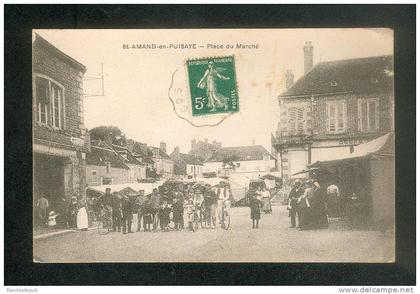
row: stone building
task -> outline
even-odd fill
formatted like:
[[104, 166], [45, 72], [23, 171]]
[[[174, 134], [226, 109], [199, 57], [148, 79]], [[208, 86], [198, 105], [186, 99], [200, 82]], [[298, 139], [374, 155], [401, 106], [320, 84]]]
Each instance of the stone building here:
[[130, 169], [121, 157], [112, 148], [105, 146], [99, 146], [91, 145], [91, 152], [87, 154], [86, 165], [87, 186], [97, 186], [115, 184], [120, 184], [129, 183], [129, 173]]
[[33, 80], [33, 120], [33, 198], [34, 202], [42, 195], [48, 199], [51, 209], [55, 209], [59, 199], [63, 196], [68, 200], [74, 195], [81, 199], [85, 198], [85, 189], [86, 185], [85, 166], [86, 152], [89, 152], [89, 136], [84, 125], [83, 98], [83, 85], [82, 80], [86, 67], [55, 47], [39, 35], [35, 35], [32, 46], [33, 54], [32, 74]]
[[176, 147], [170, 155], [170, 157], [174, 163], [174, 168], [179, 174], [184, 175], [190, 178], [194, 178], [201, 177], [203, 170], [203, 162], [199, 159], [197, 155], [193, 155], [182, 153], [180, 152], [179, 147]]
[[[272, 138], [272, 145], [276, 153], [279, 170], [285, 179], [293, 177], [307, 177], [305, 173], [293, 176], [311, 163], [328, 159], [329, 154], [336, 153], [351, 154], [357, 145], [369, 141], [394, 130], [393, 56], [376, 56], [372, 57], [322, 62], [311, 69], [306, 68], [313, 62], [304, 60], [306, 74], [278, 97], [280, 108], [280, 119], [276, 133]], [[313, 54], [307, 51], [313, 50], [312, 44], [307, 43], [304, 48], [305, 58], [312, 58]]]
[[166, 143], [162, 142], [160, 144], [160, 148], [156, 147], [150, 147], [150, 148], [152, 155], [152, 159], [154, 163], [154, 167], [157, 174], [160, 178], [169, 178], [173, 176], [174, 174], [174, 164], [172, 160], [166, 152]]
[[249, 146], [222, 147], [213, 153], [204, 163], [204, 173], [211, 173], [215, 172], [220, 175], [227, 175], [231, 173], [258, 174], [272, 171], [275, 167], [275, 159], [262, 145], [253, 145]]
[[209, 142], [207, 138], [203, 141], [194, 139], [191, 142], [191, 149], [189, 152], [190, 155], [194, 155], [198, 157], [199, 159], [203, 161], [210, 157], [214, 152], [222, 147], [222, 143], [215, 141]]

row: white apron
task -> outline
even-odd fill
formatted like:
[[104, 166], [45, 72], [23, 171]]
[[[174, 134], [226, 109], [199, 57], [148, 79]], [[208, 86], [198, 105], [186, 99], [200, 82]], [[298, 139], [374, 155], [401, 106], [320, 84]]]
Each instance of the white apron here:
[[79, 230], [83, 229], [87, 229], [88, 227], [88, 219], [87, 212], [85, 207], [81, 207], [78, 212], [77, 217], [77, 227]]

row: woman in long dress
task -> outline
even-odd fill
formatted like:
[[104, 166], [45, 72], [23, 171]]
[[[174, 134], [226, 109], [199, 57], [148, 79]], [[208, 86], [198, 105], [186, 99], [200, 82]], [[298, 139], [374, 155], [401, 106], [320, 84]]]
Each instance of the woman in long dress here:
[[210, 111], [216, 111], [216, 108], [223, 108], [226, 110], [228, 107], [228, 98], [221, 94], [217, 92], [216, 81], [217, 78], [223, 80], [229, 80], [230, 78], [222, 75], [219, 71], [222, 69], [215, 69], [213, 63], [211, 60], [208, 65], [208, 69], [205, 72], [203, 76], [200, 80], [197, 85], [198, 88], [202, 89], [206, 88], [207, 96], [208, 100], [207, 107], [210, 108]]
[[262, 210], [266, 213], [271, 213], [272, 210], [271, 205], [270, 197], [270, 193], [264, 186], [261, 193], [263, 204]]
[[80, 207], [77, 214], [77, 228], [80, 230], [84, 230], [84, 231], [88, 229], [88, 217], [85, 203], [81, 203]]

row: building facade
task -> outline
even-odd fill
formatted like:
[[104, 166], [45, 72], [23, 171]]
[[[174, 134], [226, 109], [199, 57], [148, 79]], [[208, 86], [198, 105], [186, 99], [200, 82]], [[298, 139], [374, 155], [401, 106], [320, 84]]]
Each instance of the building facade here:
[[185, 175], [189, 178], [194, 178], [201, 177], [203, 172], [203, 164], [199, 158], [195, 155], [186, 154], [180, 152], [179, 147], [176, 147], [170, 155], [170, 157], [174, 163], [175, 168], [181, 175]]
[[173, 176], [174, 174], [174, 163], [166, 152], [166, 143], [162, 142], [160, 144], [160, 148], [156, 147], [150, 147], [150, 148], [152, 155], [152, 159], [154, 163], [154, 167], [156, 172], [159, 177], [164, 178], [169, 178]]
[[33, 88], [32, 104], [33, 108], [33, 197], [34, 203], [42, 195], [50, 202], [50, 209], [54, 209], [62, 195], [69, 201], [72, 196], [76, 196], [80, 199], [84, 199], [86, 184], [85, 166], [86, 154], [89, 150], [89, 136], [84, 125], [83, 98], [83, 76], [86, 71], [86, 67], [61, 51], [40, 36], [36, 34], [33, 41], [33, 62], [32, 66]]
[[129, 183], [129, 176], [130, 168], [125, 164], [123, 159], [112, 149], [108, 147], [104, 146], [99, 146], [91, 145], [91, 152], [87, 154], [86, 165], [86, 181], [88, 186], [97, 186], [114, 184], [118, 184]]
[[87, 176], [89, 186], [112, 184], [136, 183], [146, 178], [146, 164], [142, 163], [142, 159], [138, 157], [137, 158], [129, 151], [127, 147], [116, 145], [109, 142], [97, 141], [92, 141], [91, 151], [87, 156]]
[[232, 173], [253, 173], [257, 174], [263, 172], [269, 172], [276, 168], [275, 159], [262, 145], [250, 145], [252, 146], [223, 147], [214, 152], [204, 163], [203, 171], [206, 173], [211, 173], [215, 172], [220, 175], [228, 175]]
[[146, 178], [146, 166], [148, 165], [142, 162], [143, 161], [142, 157], [136, 156], [126, 147], [120, 146], [113, 144], [112, 143], [111, 148], [115, 151], [124, 159], [124, 163], [128, 166], [129, 169], [128, 180], [129, 183], [133, 183]]
[[[355, 147], [394, 130], [393, 59], [390, 55], [318, 63], [284, 93], [278, 97], [280, 108], [280, 119], [276, 133], [272, 138], [272, 145], [276, 153], [278, 168], [283, 178], [306, 177], [305, 173], [294, 175], [305, 169], [307, 165], [317, 161], [327, 160], [331, 153], [351, 154]], [[306, 66], [311, 63], [305, 62], [305, 72]]]

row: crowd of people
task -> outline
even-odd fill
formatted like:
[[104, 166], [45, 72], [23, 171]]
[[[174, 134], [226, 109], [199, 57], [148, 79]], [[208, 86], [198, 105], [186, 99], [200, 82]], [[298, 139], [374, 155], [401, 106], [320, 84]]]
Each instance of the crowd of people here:
[[[117, 192], [111, 193], [111, 189], [107, 188], [104, 195], [99, 199], [97, 215], [106, 214], [111, 215], [112, 221], [112, 231], [125, 234], [143, 231], [148, 232], [157, 230], [157, 223], [161, 231], [169, 231], [172, 224], [171, 229], [178, 230], [183, 230], [185, 225], [184, 216], [186, 220], [188, 229], [192, 230], [193, 223], [196, 217], [205, 220], [205, 226], [214, 229], [216, 226], [216, 221], [221, 219], [222, 208], [224, 209], [224, 213], [229, 214], [231, 202], [231, 191], [228, 183], [220, 182], [215, 189], [208, 184], [194, 187], [185, 186], [181, 183], [171, 187], [164, 185], [154, 189], [151, 194], [146, 195], [144, 190], [140, 190], [137, 195], [130, 196]], [[137, 223], [133, 224], [133, 215], [137, 215]], [[132, 229], [135, 224], [136, 230]]]
[[45, 196], [41, 194], [35, 205], [35, 224], [37, 227], [62, 228], [87, 230], [88, 226], [88, 216], [86, 206], [86, 202], [83, 200], [79, 200], [76, 196], [72, 196], [69, 203], [63, 196], [52, 206]]
[[[328, 228], [328, 220], [326, 204], [326, 194], [322, 191], [318, 182], [313, 180], [308, 180], [304, 183], [299, 180], [296, 180], [289, 194], [289, 202], [287, 206], [291, 220], [291, 226], [292, 228], [296, 227], [302, 230], [324, 228]], [[295, 221], [297, 217], [298, 222]]]

